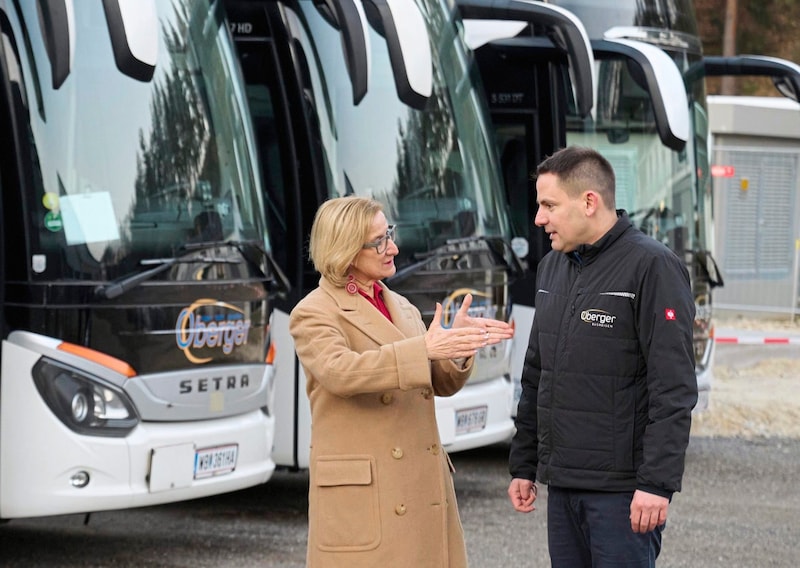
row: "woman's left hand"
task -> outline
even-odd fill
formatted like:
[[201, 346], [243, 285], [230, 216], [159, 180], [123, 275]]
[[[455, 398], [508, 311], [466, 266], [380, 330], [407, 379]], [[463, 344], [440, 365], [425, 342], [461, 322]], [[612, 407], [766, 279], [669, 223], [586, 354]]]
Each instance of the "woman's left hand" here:
[[470, 294], [466, 294], [462, 303], [454, 318], [452, 328], [469, 327], [478, 327], [484, 329], [487, 335], [487, 345], [499, 343], [500, 341], [513, 338], [514, 330], [513, 326], [506, 322], [499, 320], [489, 318], [477, 317], [472, 317], [468, 315], [468, 311], [474, 297]]

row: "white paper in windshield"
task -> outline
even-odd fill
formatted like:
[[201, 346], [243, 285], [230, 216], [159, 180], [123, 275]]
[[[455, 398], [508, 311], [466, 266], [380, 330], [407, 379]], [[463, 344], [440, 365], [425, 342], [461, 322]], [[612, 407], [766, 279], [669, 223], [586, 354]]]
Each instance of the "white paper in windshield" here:
[[66, 240], [68, 245], [72, 245], [120, 239], [116, 217], [109, 192], [95, 192], [63, 196], [59, 199]]

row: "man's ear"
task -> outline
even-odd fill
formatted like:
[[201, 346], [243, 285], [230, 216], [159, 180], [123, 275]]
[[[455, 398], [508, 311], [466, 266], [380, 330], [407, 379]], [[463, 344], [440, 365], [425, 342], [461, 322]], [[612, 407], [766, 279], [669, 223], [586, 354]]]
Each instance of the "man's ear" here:
[[588, 191], [584, 192], [583, 201], [586, 214], [589, 216], [593, 215], [598, 209], [602, 207], [601, 199], [598, 193], [589, 189]]

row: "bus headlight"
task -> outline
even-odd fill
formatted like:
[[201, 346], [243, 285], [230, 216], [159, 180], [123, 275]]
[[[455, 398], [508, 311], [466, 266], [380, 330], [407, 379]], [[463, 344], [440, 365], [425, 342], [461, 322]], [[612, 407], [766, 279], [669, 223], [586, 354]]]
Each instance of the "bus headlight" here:
[[53, 413], [70, 429], [81, 434], [98, 436], [121, 437], [126, 436], [138, 423], [138, 417], [130, 400], [121, 389], [84, 372], [47, 358], [41, 358], [33, 368], [34, 382], [40, 394]]
[[89, 411], [89, 405], [87, 393], [83, 392], [78, 392], [73, 396], [71, 405], [72, 413], [72, 417], [77, 423], [84, 422], [88, 415]]

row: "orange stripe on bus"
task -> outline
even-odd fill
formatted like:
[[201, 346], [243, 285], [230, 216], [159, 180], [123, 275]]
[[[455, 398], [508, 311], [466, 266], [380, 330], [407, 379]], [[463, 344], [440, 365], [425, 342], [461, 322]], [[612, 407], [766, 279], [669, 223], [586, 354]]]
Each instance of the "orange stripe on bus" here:
[[59, 350], [70, 353], [101, 365], [127, 377], [132, 377], [137, 374], [133, 367], [126, 362], [111, 356], [92, 349], [71, 343], [63, 342], [58, 347]]

